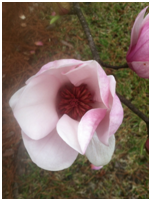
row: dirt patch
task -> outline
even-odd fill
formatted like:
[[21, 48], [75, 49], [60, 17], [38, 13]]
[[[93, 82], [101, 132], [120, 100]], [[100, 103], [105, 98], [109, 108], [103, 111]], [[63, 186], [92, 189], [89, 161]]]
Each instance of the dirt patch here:
[[[3, 69], [2, 74], [3, 95], [2, 100], [3, 106], [2, 110], [3, 120], [2, 119], [3, 127], [3, 137], [2, 135], [3, 143], [3, 167], [2, 165], [3, 173], [3, 198], [13, 198], [14, 181], [16, 169], [18, 170], [18, 164], [16, 168], [16, 157], [18, 152], [18, 148], [21, 141], [20, 129], [15, 119], [9, 106], [9, 100], [13, 93], [23, 86], [26, 80], [33, 75], [39, 70], [42, 65], [53, 60], [61, 58], [71, 58], [72, 56], [76, 58], [75, 53], [71, 45], [67, 41], [63, 42], [60, 39], [60, 32], [57, 26], [55, 25], [50, 26], [50, 21], [49, 17], [53, 11], [53, 7], [50, 2], [46, 4], [40, 3], [3, 3], [2, 7], [2, 59], [3, 57], [2, 66]], [[38, 41], [42, 42], [42, 46], [36, 45]], [[66, 53], [62, 52], [62, 48], [66, 49]], [[20, 171], [23, 171], [22, 167]], [[23, 152], [21, 150], [21, 155]]]

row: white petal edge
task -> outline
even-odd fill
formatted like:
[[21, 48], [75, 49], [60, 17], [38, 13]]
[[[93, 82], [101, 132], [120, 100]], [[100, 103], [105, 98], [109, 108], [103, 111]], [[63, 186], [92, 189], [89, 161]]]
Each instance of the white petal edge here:
[[55, 129], [50, 133], [50, 134], [43, 138], [39, 140], [33, 140], [27, 136], [27, 135], [22, 132], [22, 136], [25, 147], [26, 148], [29, 155], [34, 163], [39, 167], [46, 170], [53, 171], [57, 171], [65, 169], [71, 166], [76, 159], [78, 155], [78, 152], [77, 152], [66, 144], [60, 137], [57, 133]]
[[12, 109], [12, 111], [15, 107], [20, 97], [20, 96], [22, 93], [25, 87], [20, 88], [17, 92], [16, 92], [12, 95], [9, 101], [9, 104]]
[[85, 154], [89, 161], [95, 166], [103, 166], [109, 163], [111, 159], [115, 149], [115, 137], [113, 134], [109, 139], [109, 145], [107, 146], [100, 142], [100, 140], [98, 138], [96, 132], [93, 136], [93, 137], [88, 146]]
[[72, 59], [62, 59], [60, 60], [56, 60], [48, 63], [41, 67], [41, 69], [36, 73], [38, 74], [36, 74], [27, 80], [26, 83], [30, 82], [33, 78], [38, 76], [43, 73], [47, 71], [52, 71], [53, 73], [53, 71], [58, 69], [61, 73], [62, 70], [64, 73], [69, 71], [83, 64], [85, 62], [83, 61]]
[[78, 128], [79, 122], [69, 117], [68, 115], [64, 114], [59, 120], [56, 127], [58, 133], [61, 138], [71, 147], [81, 154], [83, 154], [78, 140]]

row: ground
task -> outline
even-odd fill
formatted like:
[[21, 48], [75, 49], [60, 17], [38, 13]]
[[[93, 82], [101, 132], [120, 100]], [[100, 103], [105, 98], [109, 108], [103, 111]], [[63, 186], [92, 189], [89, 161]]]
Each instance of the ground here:
[[[50, 25], [51, 13], [54, 11], [58, 12], [56, 5], [51, 3], [13, 3], [3, 3], [2, 12], [3, 19], [2, 44], [2, 66], [3, 70], [2, 75], [3, 95], [2, 99], [3, 103], [2, 113], [3, 117], [3, 133], [2, 137], [3, 141], [3, 198], [22, 198], [26, 199], [33, 198], [106, 198], [114, 199], [122, 198], [149, 198], [149, 164], [148, 155], [144, 148], [144, 144], [147, 138], [147, 132], [145, 123], [124, 105], [124, 119], [123, 123], [118, 131], [115, 135], [116, 139], [116, 147], [115, 152], [111, 161], [108, 165], [97, 171], [91, 170], [89, 161], [84, 156], [80, 155], [71, 167], [65, 170], [56, 172], [46, 171], [38, 167], [32, 162], [25, 149], [20, 134], [20, 129], [13, 115], [8, 103], [13, 93], [23, 86], [26, 80], [33, 75], [46, 63], [57, 59], [70, 58], [85, 60], [93, 59], [91, 53], [87, 40], [79, 21], [76, 15], [64, 15], [56, 22]], [[109, 3], [80, 3], [81, 8], [88, 23], [99, 53], [102, 60], [113, 65], [124, 64], [126, 61], [125, 57], [129, 47], [130, 41], [130, 32], [135, 19], [138, 14], [149, 3]], [[112, 70], [104, 68], [107, 73], [115, 76], [117, 83], [117, 91], [131, 101], [145, 114], [149, 116], [149, 108], [148, 104], [149, 98], [149, 81], [141, 78], [129, 69]], [[38, 41], [42, 41], [43, 46], [38, 46], [34, 44]], [[23, 14], [26, 19], [20, 19]]]

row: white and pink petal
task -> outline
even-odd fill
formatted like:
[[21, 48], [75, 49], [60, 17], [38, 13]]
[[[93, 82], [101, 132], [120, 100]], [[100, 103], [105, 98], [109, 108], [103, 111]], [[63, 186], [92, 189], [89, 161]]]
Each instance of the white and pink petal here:
[[104, 166], [96, 166], [92, 164], [91, 165], [91, 169], [94, 170], [99, 170]]
[[111, 108], [113, 103], [114, 95], [115, 97], [116, 87], [116, 81], [113, 75], [108, 75], [107, 78], [108, 76], [109, 84], [109, 91], [108, 104], [109, 108]]
[[123, 120], [123, 109], [120, 101], [116, 94], [113, 100], [113, 102], [112, 107], [110, 111], [108, 111], [106, 115], [102, 121], [101, 121], [96, 130], [99, 140], [106, 145], [108, 145], [110, 136], [112, 136], [117, 131], [121, 124]]
[[57, 133], [58, 132], [54, 129], [50, 134], [43, 138], [39, 140], [34, 140], [30, 138], [24, 133], [22, 131], [22, 135], [23, 141], [29, 155], [34, 163], [41, 168], [46, 170], [53, 171], [57, 171], [62, 170], [71, 166], [76, 159], [78, 154], [78, 153], [64, 142]]
[[61, 60], [56, 60], [48, 63], [44, 65], [41, 69], [42, 70], [47, 70], [55, 68], [55, 69], [62, 68], [63, 70], [63, 68], [67, 69], [65, 68], [70, 68], [70, 70], [76, 67], [77, 66], [78, 66], [84, 63], [83, 61], [74, 59], [59, 59]]
[[106, 109], [96, 108], [98, 109], [92, 109], [86, 112], [84, 116], [81, 118], [80, 122], [77, 121], [69, 117], [68, 115], [64, 114], [59, 120], [57, 124], [57, 131], [61, 138], [70, 146], [81, 154], [85, 154], [87, 147], [90, 142], [97, 127], [104, 117], [106, 113]]
[[98, 108], [96, 109], [92, 109], [86, 112], [82, 118], [81, 119], [78, 126], [78, 140], [83, 154], [84, 154], [87, 148], [87, 147], [91, 140], [97, 127], [102, 120], [106, 114], [106, 109]]
[[78, 128], [79, 122], [75, 120], [68, 116], [69, 115], [64, 114], [59, 120], [56, 127], [57, 131], [59, 135], [65, 142], [66, 143], [75, 150], [80, 153], [83, 154], [78, 140]]
[[49, 134], [55, 127], [57, 123], [59, 118], [56, 109], [56, 98], [60, 84], [56, 78], [52, 76], [48, 75], [42, 75], [38, 77], [36, 77], [23, 89], [15, 106], [13, 109], [14, 115], [20, 126], [23, 131], [31, 138], [37, 140], [42, 138]]
[[142, 62], [138, 61], [139, 62], [135, 61], [134, 62], [128, 63], [129, 67], [135, 72], [136, 72], [138, 76], [142, 78], [149, 79], [149, 62], [147, 61]]
[[79, 60], [71, 59], [62, 59], [60, 60], [56, 60], [48, 63], [41, 67], [42, 68], [38, 71], [39, 72], [32, 77], [28, 79], [30, 80], [34, 77], [38, 76], [43, 73], [50, 70], [55, 70], [60, 69], [60, 72], [65, 73], [83, 64], [84, 62]]
[[113, 100], [113, 103], [112, 108], [110, 112], [110, 116], [109, 129], [109, 136], [111, 136], [115, 134], [122, 123], [124, 114], [123, 108], [121, 103], [117, 95], [116, 94]]

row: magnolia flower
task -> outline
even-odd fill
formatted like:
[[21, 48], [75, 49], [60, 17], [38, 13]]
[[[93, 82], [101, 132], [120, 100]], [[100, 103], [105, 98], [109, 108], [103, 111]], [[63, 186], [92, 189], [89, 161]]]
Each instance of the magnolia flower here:
[[131, 41], [129, 49], [126, 57], [129, 67], [141, 77], [144, 78], [149, 78], [149, 15], [148, 13], [144, 19], [144, 17], [147, 7], [141, 11], [137, 17], [134, 23], [131, 34]]
[[82, 61], [71, 59], [63, 59], [48, 63], [42, 67], [38, 73], [27, 80], [26, 85], [17, 91], [11, 98], [9, 102], [17, 121], [21, 128], [21, 131], [24, 144], [33, 162], [43, 169], [54, 171], [65, 169], [72, 165], [77, 157], [78, 153], [85, 155], [92, 164], [97, 167], [106, 165], [110, 161], [114, 151], [115, 145], [115, 139], [114, 135], [121, 124], [123, 119], [123, 110], [120, 101], [115, 92], [116, 82], [112, 75], [108, 76], [106, 74], [100, 65], [95, 61]]

